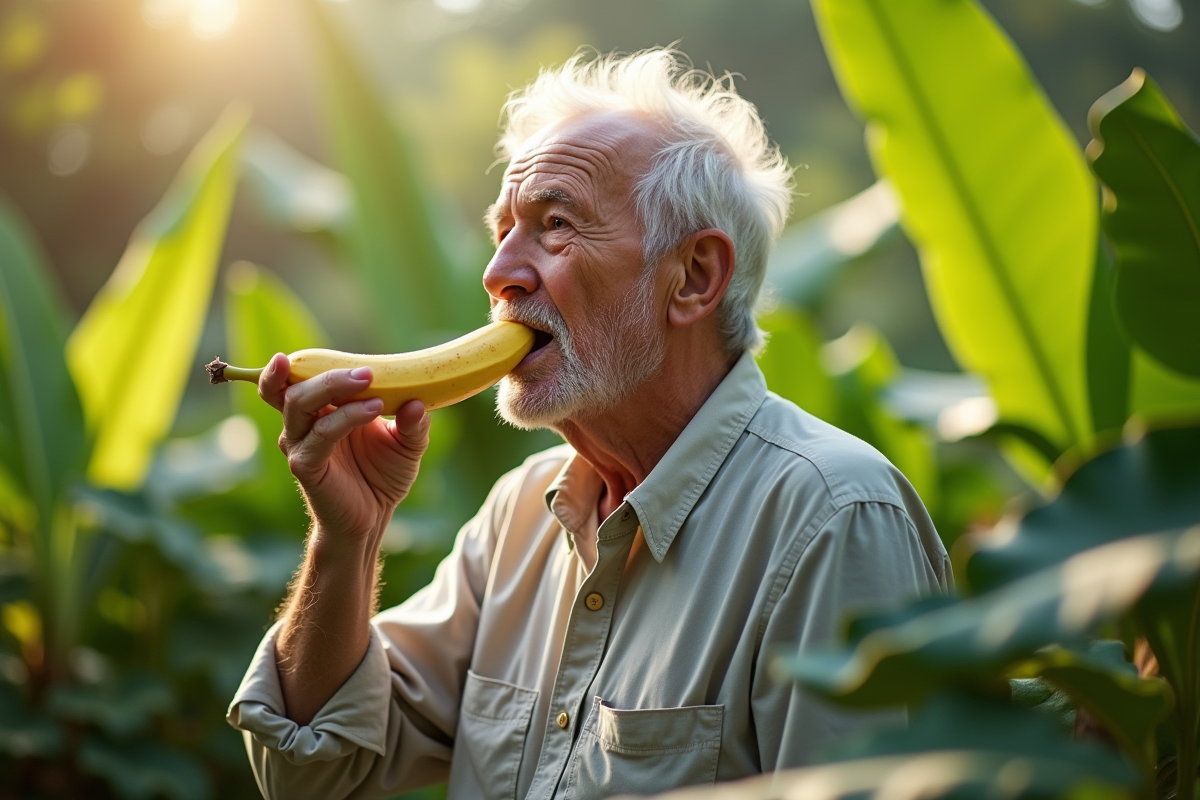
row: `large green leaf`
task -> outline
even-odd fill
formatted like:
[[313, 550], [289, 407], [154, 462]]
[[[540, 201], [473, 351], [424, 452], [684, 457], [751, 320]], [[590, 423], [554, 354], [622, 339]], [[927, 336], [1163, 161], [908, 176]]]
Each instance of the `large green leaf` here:
[[1200, 571], [1200, 525], [1186, 530], [1124, 539], [1079, 553], [1056, 565], [986, 594], [958, 602], [924, 601], [907, 611], [853, 630], [846, 646], [809, 650], [782, 661], [779, 668], [813, 690], [850, 706], [876, 706], [918, 702], [940, 690], [957, 685], [995, 687], [1011, 666], [1050, 644], [1080, 640], [1100, 623], [1127, 613], [1150, 591], [1176, 594], [1192, 585]]
[[903, 204], [902, 223], [920, 250], [931, 301], [947, 343], [964, 367], [987, 378], [1003, 420], [1040, 431], [1061, 449], [1083, 439], [1089, 429], [1083, 362], [1088, 294], [1097, 230], [1094, 185], [1073, 138], [1045, 99], [1011, 42], [978, 5], [970, 0], [912, 0], [900, 4], [874, 0], [812, 0], [822, 37], [844, 94], [868, 121], [868, 141], [878, 173], [891, 181]]
[[965, 579], [973, 591], [985, 591], [1021, 578], [1097, 545], [1144, 533], [1200, 524], [1200, 428], [1180, 428], [1151, 431], [1136, 441], [1104, 452], [1083, 465], [1067, 479], [1057, 499], [1024, 515], [1012, 536], [993, 536], [980, 539], [966, 562]]
[[1060, 772], [1133, 789], [1140, 778], [1129, 763], [1114, 756], [1109, 750], [1096, 744], [1072, 742], [1051, 719], [993, 696], [947, 692], [935, 696], [914, 713], [907, 727], [899, 730], [871, 731], [845, 742], [835, 750], [834, 756], [838, 761], [875, 756], [924, 753], [951, 750], [966, 750], [1013, 757], [1040, 758], [1057, 764]]
[[1091, 713], [1148, 775], [1152, 774], [1157, 760], [1155, 733], [1158, 726], [1172, 709], [1173, 695], [1167, 683], [1160, 678], [1140, 678], [1134, 665], [1125, 660], [1123, 642], [1107, 640], [1092, 642], [1082, 651], [1053, 646], [1040, 651], [1032, 658], [1017, 665], [1012, 673], [1024, 677], [1040, 677], [1059, 688]]
[[35, 514], [41, 534], [36, 541], [47, 547], [55, 509], [67, 486], [81, 475], [86, 456], [86, 438], [80, 402], [62, 354], [67, 336], [66, 312], [52, 282], [50, 272], [29, 228], [7, 201], [0, 197], [0, 428], [4, 433], [0, 455], [0, 467], [9, 491], [23, 493]]
[[1200, 378], [1200, 340], [1196, 327], [1197, 310], [1200, 306], [1200, 139], [1188, 129], [1155, 83], [1139, 68], [1128, 79], [1099, 99], [1088, 115], [1094, 139], [1086, 150], [1093, 169], [1106, 188], [1103, 227], [1113, 246], [1117, 260], [1116, 295], [1120, 318], [1133, 340], [1162, 363], [1185, 374]]
[[[350, 48], [344, 42], [320, 0], [304, 0], [315, 31], [327, 120], [336, 167], [351, 181], [354, 197], [354, 209], [346, 239], [379, 333], [378, 347], [388, 350], [412, 349], [431, 343], [432, 332], [476, 325], [485, 320], [486, 296], [475, 282], [473, 294], [455, 292], [459, 282], [454, 262], [437, 237], [438, 219], [430, 190], [423, 183], [412, 143], [396, 124]], [[475, 298], [478, 302], [463, 302], [463, 298]]]
[[[247, 262], [239, 262], [230, 269], [226, 282], [225, 305], [226, 336], [230, 363], [252, 367], [265, 365], [276, 352], [288, 353], [305, 348], [331, 346], [331, 341], [307, 306], [276, 276]], [[282, 429], [281, 417], [278, 411], [260, 399], [251, 386], [230, 385], [235, 409], [252, 418], [259, 433], [259, 478], [245, 487], [256, 503], [266, 503], [274, 509], [281, 524], [293, 523], [298, 531], [303, 530], [303, 521], [297, 518], [302, 512], [293, 477], [275, 445]]]
[[1086, 361], [1089, 405], [1095, 431], [1120, 430], [1129, 416], [1131, 397], [1132, 350], [1117, 321], [1113, 297], [1113, 275], [1103, 248], [1098, 246], [1089, 303]]
[[1140, 777], [1128, 764], [1095, 744], [1073, 742], [1058, 734], [1052, 723], [1031, 712], [991, 699], [948, 693], [933, 700], [915, 715], [908, 730], [873, 732], [841, 749], [838, 762], [782, 772], [712, 787], [694, 787], [657, 796], [665, 800], [857, 800], [933, 800], [940, 797], [961, 800], [1022, 800], [1062, 798], [1105, 800], [1134, 796]]
[[97, 440], [87, 474], [96, 485], [127, 490], [135, 489], [142, 483], [157, 444], [169, 433], [187, 380], [195, 368], [195, 351], [206, 318], [237, 178], [237, 146], [249, 119], [246, 109], [230, 108], [192, 152], [163, 200], [135, 232], [119, 264], [69, 338], [67, 358]]

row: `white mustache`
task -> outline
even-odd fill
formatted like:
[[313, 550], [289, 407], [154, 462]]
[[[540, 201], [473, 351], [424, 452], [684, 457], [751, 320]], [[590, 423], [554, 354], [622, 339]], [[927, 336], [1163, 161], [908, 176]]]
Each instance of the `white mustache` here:
[[570, 333], [559, 311], [551, 303], [531, 299], [514, 300], [500, 300], [490, 311], [490, 321], [510, 321], [517, 322], [548, 331], [557, 339], [569, 341]]

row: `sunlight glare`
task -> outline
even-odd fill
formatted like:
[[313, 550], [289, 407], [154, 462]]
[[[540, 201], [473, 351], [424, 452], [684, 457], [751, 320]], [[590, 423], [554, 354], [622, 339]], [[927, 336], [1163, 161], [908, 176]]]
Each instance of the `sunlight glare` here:
[[216, 39], [224, 36], [230, 31], [237, 17], [239, 10], [238, 0], [193, 0], [189, 16], [189, 24], [194, 34], [200, 39]]

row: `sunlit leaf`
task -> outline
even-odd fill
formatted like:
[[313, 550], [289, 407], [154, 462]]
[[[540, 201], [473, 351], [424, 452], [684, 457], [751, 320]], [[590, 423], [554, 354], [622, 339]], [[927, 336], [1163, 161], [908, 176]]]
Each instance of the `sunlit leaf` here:
[[868, 121], [868, 142], [878, 173], [889, 179], [903, 203], [902, 223], [920, 250], [931, 302], [946, 341], [964, 368], [987, 378], [1003, 419], [1041, 431], [1062, 449], [1085, 438], [1089, 427], [1083, 366], [1088, 294], [1097, 229], [1094, 185], [1072, 136], [1045, 99], [1013, 45], [985, 12], [971, 0], [916, 0], [899, 4], [872, 0], [813, 0], [822, 37], [844, 94]]
[[71, 335], [67, 348], [68, 360], [96, 439], [87, 475], [97, 485], [127, 490], [140, 486], [156, 446], [169, 433], [188, 377], [196, 369], [195, 350], [206, 318], [236, 182], [238, 143], [249, 118], [246, 109], [230, 108], [194, 150], [161, 203], [135, 231], [122, 259]]
[[454, 264], [437, 238], [438, 221], [430, 191], [422, 180], [414, 147], [387, 109], [350, 47], [344, 42], [323, 2], [305, 0], [316, 38], [322, 87], [335, 165], [350, 181], [354, 196], [354, 211], [345, 237], [380, 335], [379, 347], [389, 352], [426, 346], [429, 332], [482, 324], [486, 313], [485, 293], [479, 288], [473, 294], [455, 292], [458, 282]]
[[[62, 353], [67, 337], [66, 313], [47, 266], [28, 226], [5, 200], [0, 197], [0, 418], [0, 425], [8, 440], [0, 450], [0, 469], [5, 472], [10, 491], [20, 491], [32, 507], [42, 532], [35, 540], [47, 548], [55, 508], [69, 483], [80, 476], [86, 455], [86, 440], [80, 403]], [[49, 552], [43, 549], [39, 558], [44, 565]]]
[[1103, 226], [1117, 256], [1116, 301], [1122, 323], [1134, 341], [1148, 353], [1172, 369], [1200, 378], [1200, 340], [1196, 326], [1196, 309], [1200, 307], [1200, 138], [1187, 128], [1154, 81], [1138, 68], [1126, 81], [1100, 98], [1089, 113], [1089, 123], [1094, 139], [1086, 150], [1093, 169], [1106, 188]]

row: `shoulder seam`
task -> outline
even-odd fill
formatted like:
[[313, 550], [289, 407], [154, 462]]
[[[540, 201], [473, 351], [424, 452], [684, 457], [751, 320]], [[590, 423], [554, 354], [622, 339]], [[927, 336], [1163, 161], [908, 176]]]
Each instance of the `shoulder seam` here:
[[767, 599], [764, 603], [756, 633], [755, 652], [760, 650], [769, 620], [779, 600], [792, 578], [795, 568], [806, 549], [832, 518], [850, 506], [875, 503], [892, 506], [903, 516], [908, 533], [920, 539], [919, 532], [903, 504], [887, 496], [873, 497], [868, 493], [859, 493], [861, 495], [842, 503], [831, 504], [825, 513], [816, 516], [795, 538], [788, 548], [786, 557], [782, 560], [773, 580]]

